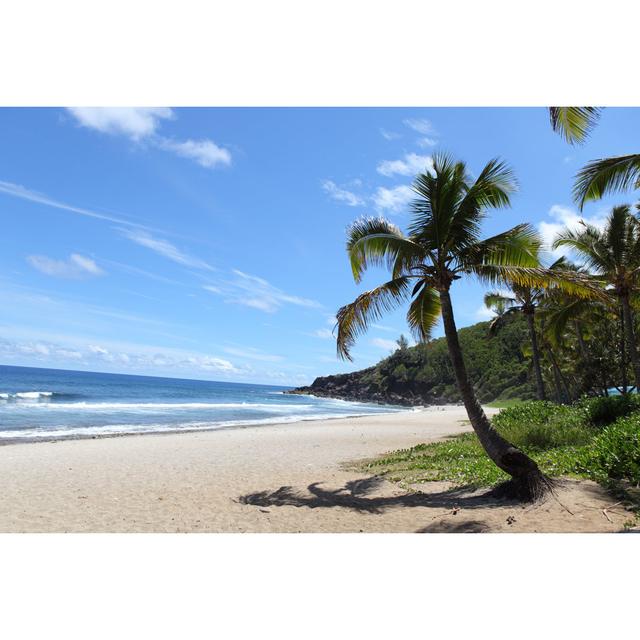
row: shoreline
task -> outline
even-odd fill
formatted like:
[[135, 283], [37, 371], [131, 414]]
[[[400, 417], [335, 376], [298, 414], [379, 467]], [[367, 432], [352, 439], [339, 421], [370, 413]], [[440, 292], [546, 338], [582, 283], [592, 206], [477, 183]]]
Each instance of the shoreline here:
[[[417, 444], [445, 439], [470, 430], [465, 410], [456, 406], [434, 410], [408, 411], [348, 418], [180, 433], [161, 433], [162, 438], [97, 438], [20, 443], [0, 448], [0, 463], [5, 481], [0, 497], [0, 532], [317, 532], [560, 531], [620, 531], [627, 513], [617, 511], [616, 500], [590, 481], [569, 481], [556, 498], [535, 506], [491, 500], [483, 496], [486, 491], [469, 493], [442, 482], [430, 482], [405, 489], [368, 471], [361, 463], [389, 451], [409, 448]], [[610, 520], [601, 513], [606, 508]]]
[[0, 447], [22, 444], [53, 443], [66, 441], [85, 440], [95, 440], [147, 436], [161, 436], [212, 432], [238, 429], [276, 427], [304, 423], [322, 422], [336, 420], [360, 419], [375, 416], [385, 416], [408, 413], [418, 413], [462, 407], [462, 405], [432, 405], [409, 407], [393, 411], [369, 413], [304, 418], [299, 416], [289, 421], [283, 420], [276, 422], [250, 422], [235, 424], [224, 424], [213, 426], [186, 428], [177, 428], [162, 430], [153, 430], [138, 432], [129, 432], [125, 431], [117, 433], [93, 434], [74, 434], [46, 437], [20, 437], [12, 438], [0, 437]]

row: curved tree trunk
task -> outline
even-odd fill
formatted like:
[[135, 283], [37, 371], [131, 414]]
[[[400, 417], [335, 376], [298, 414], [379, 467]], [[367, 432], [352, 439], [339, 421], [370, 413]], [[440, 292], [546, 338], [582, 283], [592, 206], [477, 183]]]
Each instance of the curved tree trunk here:
[[552, 488], [552, 483], [539, 469], [536, 463], [520, 450], [500, 436], [490, 423], [479, 402], [468, 377], [458, 337], [449, 290], [441, 290], [439, 294], [441, 303], [441, 310], [450, 359], [455, 373], [457, 384], [471, 424], [485, 451], [491, 460], [501, 469], [513, 478], [506, 488], [510, 494], [525, 500], [535, 500], [544, 496], [546, 492]]
[[532, 348], [532, 357], [534, 372], [536, 383], [537, 400], [545, 400], [546, 398], [540, 363], [540, 354], [535, 327], [534, 312], [530, 311], [525, 313], [527, 320]]
[[634, 332], [633, 315], [629, 301], [628, 295], [621, 298], [622, 309], [624, 321], [624, 328], [626, 340], [628, 345], [629, 355], [633, 370], [634, 376], [634, 383], [638, 392], [640, 392], [640, 361], [637, 350]]

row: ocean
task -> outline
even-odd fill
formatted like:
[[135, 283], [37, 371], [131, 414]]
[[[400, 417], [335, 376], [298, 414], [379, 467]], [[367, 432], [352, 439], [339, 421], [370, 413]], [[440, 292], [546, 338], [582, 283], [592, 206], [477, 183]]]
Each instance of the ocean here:
[[73, 437], [86, 437], [165, 432], [194, 431], [213, 429], [395, 412], [405, 410], [399, 407], [284, 394], [287, 387], [167, 378], [8, 366], [0, 366], [0, 443], [21, 440], [49, 440]]

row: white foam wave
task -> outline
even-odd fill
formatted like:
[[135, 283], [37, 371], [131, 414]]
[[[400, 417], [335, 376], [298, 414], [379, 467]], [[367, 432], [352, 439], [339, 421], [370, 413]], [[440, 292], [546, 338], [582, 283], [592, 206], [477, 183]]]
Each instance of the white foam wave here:
[[31, 428], [15, 430], [0, 430], [0, 440], [6, 439], [17, 440], [52, 440], [70, 438], [144, 434], [153, 433], [173, 433], [189, 431], [210, 431], [224, 428], [261, 426], [265, 425], [286, 424], [294, 422], [321, 421], [335, 419], [367, 416], [372, 413], [346, 413], [342, 414], [313, 414], [304, 416], [298, 415], [282, 416], [259, 419], [243, 419], [226, 421], [204, 422], [188, 422], [176, 424], [157, 423], [153, 424], [122, 424], [86, 427], [69, 427]]
[[64, 403], [33, 404], [33, 409], [52, 411], [135, 411], [139, 410], [146, 411], [221, 409], [242, 409], [249, 410], [253, 409], [279, 411], [278, 410], [296, 409], [305, 411], [315, 407], [311, 404], [258, 403], [243, 402], [239, 403], [206, 403], [202, 402], [182, 403], [155, 403], [95, 402], [68, 402]]
[[55, 393], [48, 391], [33, 391], [31, 392], [0, 393], [0, 400], [37, 400], [47, 398], [51, 398]]

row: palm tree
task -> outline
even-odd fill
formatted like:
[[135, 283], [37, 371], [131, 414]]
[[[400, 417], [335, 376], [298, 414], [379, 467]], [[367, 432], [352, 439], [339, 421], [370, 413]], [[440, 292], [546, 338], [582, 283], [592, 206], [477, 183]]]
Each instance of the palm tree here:
[[[630, 300], [632, 296], [640, 291], [640, 220], [631, 211], [629, 204], [614, 207], [603, 230], [583, 222], [581, 229], [575, 230], [568, 229], [560, 233], [554, 241], [554, 248], [565, 246], [570, 248], [583, 258], [585, 265], [596, 277], [605, 281], [610, 291], [618, 301], [621, 309], [625, 336], [634, 375], [636, 388], [640, 390], [640, 360], [636, 347], [633, 312]], [[624, 345], [621, 354], [624, 356]]]
[[573, 191], [574, 198], [579, 205], [581, 210], [587, 201], [600, 199], [608, 193], [630, 189], [640, 189], [640, 154], [630, 154], [630, 155], [594, 160], [590, 162], [578, 172]]
[[[640, 154], [629, 154], [629, 155], [593, 160], [583, 167], [577, 174], [573, 192], [574, 198], [582, 210], [587, 201], [600, 199], [608, 193], [631, 189], [640, 189]], [[592, 107], [550, 107], [549, 112], [553, 130], [559, 133], [571, 144], [583, 142], [598, 121], [601, 109]]]
[[551, 282], [547, 272], [539, 267], [537, 256], [539, 240], [534, 229], [529, 224], [520, 224], [505, 232], [484, 240], [480, 240], [480, 228], [487, 209], [508, 206], [516, 183], [511, 170], [496, 158], [488, 162], [475, 181], [470, 178], [464, 163], [455, 161], [446, 154], [434, 156], [432, 170], [417, 176], [413, 184], [417, 197], [411, 205], [412, 219], [406, 236], [397, 226], [382, 218], [357, 219], [348, 230], [347, 249], [355, 282], [359, 282], [368, 266], [386, 266], [391, 272], [391, 280], [357, 297], [355, 301], [342, 307], [337, 314], [337, 350], [340, 357], [350, 359], [350, 350], [358, 336], [384, 313], [411, 299], [407, 320], [417, 340], [427, 340], [440, 315], [443, 321], [449, 353], [459, 389], [470, 421], [486, 453], [494, 463], [512, 477], [505, 488], [524, 499], [532, 500], [541, 497], [552, 485], [534, 461], [498, 434], [484, 413], [468, 377], [458, 337], [450, 293], [451, 284], [465, 275], [473, 274], [485, 282], [495, 284], [508, 279], [521, 286], [540, 286]]
[[504, 294], [499, 292], [491, 292], [486, 294], [484, 300], [486, 306], [494, 311], [496, 315], [490, 325], [490, 334], [498, 331], [510, 315], [521, 313], [526, 317], [531, 345], [532, 362], [536, 384], [536, 395], [539, 400], [545, 400], [546, 396], [542, 374], [540, 353], [535, 326], [535, 311], [544, 294], [544, 290], [540, 288], [521, 286], [514, 283], [509, 283], [513, 295]]
[[600, 109], [593, 107], [550, 107], [549, 112], [552, 129], [561, 135], [565, 140], [571, 144], [580, 143], [584, 141], [597, 122], [600, 114]]

